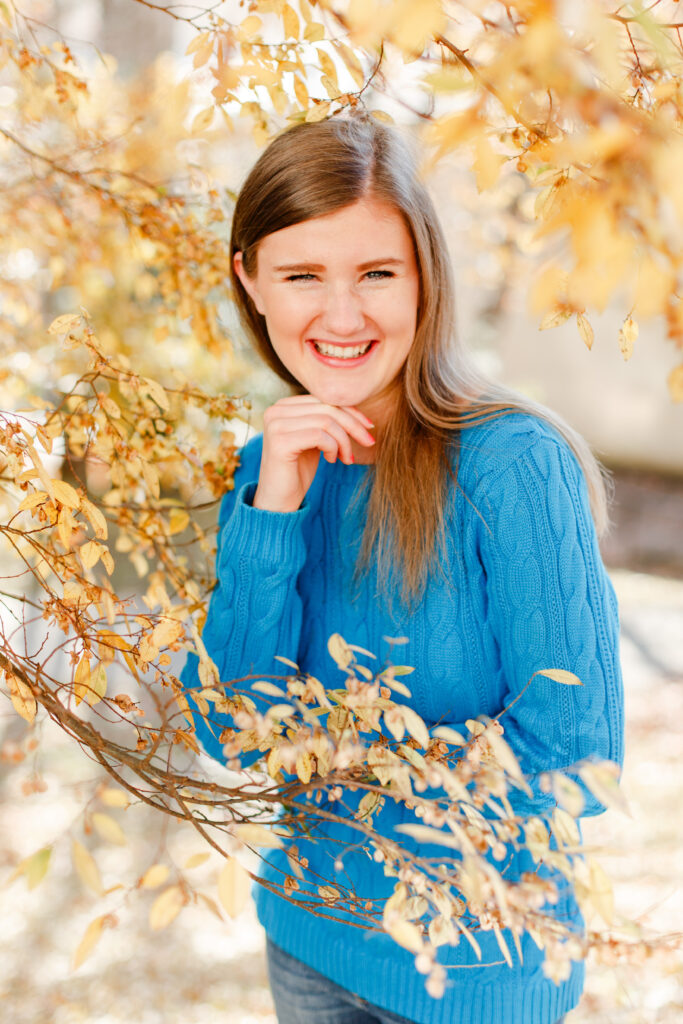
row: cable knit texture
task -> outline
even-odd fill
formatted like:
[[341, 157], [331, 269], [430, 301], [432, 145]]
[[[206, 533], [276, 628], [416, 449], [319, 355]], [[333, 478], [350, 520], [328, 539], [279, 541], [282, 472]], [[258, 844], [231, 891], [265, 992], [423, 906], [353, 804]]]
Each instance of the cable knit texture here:
[[[348, 588], [362, 534], [364, 501], [350, 502], [370, 467], [321, 464], [300, 510], [276, 514], [251, 506], [259, 472], [262, 436], [255, 437], [242, 451], [234, 488], [220, 504], [217, 576], [202, 639], [224, 682], [286, 671], [275, 655], [287, 657], [331, 688], [344, 685], [344, 676], [327, 653], [327, 639], [334, 632], [385, 659], [411, 665], [409, 703], [430, 726], [448, 723], [466, 734], [465, 720], [481, 714], [493, 716], [511, 703], [537, 669], [558, 668], [574, 672], [584, 685], [568, 687], [538, 675], [502, 720], [506, 737], [519, 759], [534, 796], [514, 791], [511, 799], [517, 814], [550, 813], [555, 801], [538, 786], [539, 772], [569, 768], [585, 758], [607, 758], [622, 764], [623, 731], [618, 612], [614, 590], [602, 563], [582, 471], [568, 445], [552, 426], [532, 415], [515, 412], [459, 433], [458, 484], [449, 497], [445, 573], [435, 573], [415, 614], [390, 613], [381, 600], [376, 574], [371, 573], [355, 601]], [[331, 907], [322, 918], [292, 905], [261, 885], [254, 886], [258, 917], [275, 944], [366, 1000], [422, 1024], [551, 1024], [577, 1004], [583, 987], [584, 963], [574, 963], [569, 979], [557, 986], [543, 975], [543, 953], [526, 933], [521, 939], [522, 963], [509, 933], [504, 931], [513, 960], [512, 969], [504, 962], [492, 931], [478, 931], [482, 962], [467, 941], [439, 947], [439, 960], [447, 966], [448, 983], [443, 999], [430, 998], [411, 955], [383, 933], [350, 927], [344, 914]], [[313, 823], [312, 838], [298, 843], [314, 881], [296, 894], [304, 898], [323, 880], [339, 881], [379, 907], [395, 885], [362, 847], [360, 834], [345, 824]], [[570, 885], [558, 874], [509, 847], [505, 861], [495, 863], [508, 879], [534, 869], [556, 881], [561, 897], [551, 912], [580, 931], [584, 925]], [[374, 819], [375, 830], [397, 839], [393, 826], [414, 819], [405, 807], [389, 799]], [[224, 762], [219, 736], [229, 717], [214, 713], [212, 730], [196, 716], [199, 741], [210, 755]], [[260, 873], [265, 881], [280, 882], [290, 871], [283, 851], [268, 851]], [[197, 656], [190, 653], [181, 677], [186, 688], [198, 687]], [[428, 857], [445, 858], [445, 847], [420, 845], [403, 836], [404, 845]], [[587, 814], [601, 813], [603, 806], [584, 788]], [[352, 812], [362, 794], [346, 794], [343, 802]], [[390, 649], [385, 638], [403, 636], [408, 644]]]

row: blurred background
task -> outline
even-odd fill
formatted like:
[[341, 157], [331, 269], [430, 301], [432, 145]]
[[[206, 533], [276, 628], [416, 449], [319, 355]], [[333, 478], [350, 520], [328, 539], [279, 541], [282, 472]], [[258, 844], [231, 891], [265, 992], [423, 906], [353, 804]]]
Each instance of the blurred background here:
[[[571, 322], [542, 333], [527, 306], [528, 277], [537, 264], [529, 197], [521, 175], [512, 175], [495, 194], [479, 194], [470, 172], [451, 158], [426, 174], [441, 213], [455, 267], [459, 334], [488, 373], [557, 411], [587, 438], [597, 456], [614, 474], [613, 528], [600, 546], [620, 601], [622, 663], [626, 693], [627, 743], [623, 788], [631, 809], [630, 818], [613, 811], [585, 823], [584, 840], [604, 847], [603, 865], [615, 881], [616, 907], [656, 929], [677, 930], [682, 918], [679, 809], [683, 787], [683, 405], [672, 403], [665, 381], [676, 357], [658, 321], [642, 322], [632, 357], [624, 362], [616, 339], [624, 311], [609, 308], [593, 321], [596, 342], [588, 351]], [[57, 845], [47, 880], [32, 891], [21, 878], [1, 888], [0, 997], [4, 1018], [14, 1024], [77, 1024], [148, 1024], [275, 1024], [266, 981], [262, 932], [251, 909], [231, 923], [216, 917], [205, 907], [188, 907], [165, 931], [153, 934], [148, 930], [146, 900], [126, 905], [118, 927], [106, 931], [95, 953], [78, 971], [70, 971], [71, 955], [93, 913], [93, 901], [70, 869], [68, 845]], [[68, 833], [97, 774], [94, 766], [49, 723], [40, 725], [40, 745], [30, 752], [22, 748], [25, 725], [4, 706], [0, 716], [0, 868], [8, 881], [19, 860]], [[186, 24], [123, 0], [46, 0], [31, 7], [34, 18], [60, 31], [85, 65], [98, 61], [94, 47], [116, 59], [118, 76], [130, 79], [155, 67], [172, 68], [179, 79], [190, 70], [184, 51], [193, 34]], [[683, 1019], [683, 970], [674, 955], [636, 968], [592, 962], [582, 1004], [568, 1017], [568, 1024], [671, 1024]], [[150, 346], [149, 363], [184, 362], [199, 379], [235, 387], [253, 403], [249, 429], [259, 429], [259, 413], [282, 393], [280, 385], [241, 348], [226, 301], [217, 327], [234, 339], [234, 355], [192, 349], [177, 339]], [[102, 874], [124, 872], [140, 851], [154, 845], [159, 854], [183, 864], [200, 848], [140, 807], [126, 811], [129, 847], [101, 846]], [[212, 176], [225, 190], [235, 192], [258, 150], [249, 125], [237, 121], [223, 140], [214, 138], [210, 158]], [[74, 293], [53, 291], [50, 308], [36, 311], [46, 319], [73, 308]], [[4, 263], [9, 279], [31, 273], [30, 252]], [[186, 143], [190, 163], [199, 175], [207, 152], [198, 142]], [[101, 317], [116, 319], [103, 290], [97, 300]], [[521, 218], [529, 221], [528, 241], [510, 226]], [[0, 114], [12, 101], [0, 75]], [[18, 348], [12, 356], [19, 366], [35, 356]], [[398, 123], [410, 120], [398, 102], [391, 111]], [[210, 860], [195, 869], [209, 878], [217, 863]], [[42, 383], [49, 382], [50, 365], [42, 365]], [[220, 771], [207, 761], [206, 772]]]

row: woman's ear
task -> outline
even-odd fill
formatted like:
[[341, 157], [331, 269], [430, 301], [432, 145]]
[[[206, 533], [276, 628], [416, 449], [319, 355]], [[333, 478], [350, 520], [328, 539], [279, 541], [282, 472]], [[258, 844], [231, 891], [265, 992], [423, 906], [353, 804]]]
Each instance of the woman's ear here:
[[243, 260], [243, 255], [241, 251], [237, 251], [234, 255], [233, 260], [234, 271], [248, 295], [252, 300], [257, 310], [262, 315], [266, 315], [259, 291], [257, 287], [255, 279], [250, 277], [245, 270]]

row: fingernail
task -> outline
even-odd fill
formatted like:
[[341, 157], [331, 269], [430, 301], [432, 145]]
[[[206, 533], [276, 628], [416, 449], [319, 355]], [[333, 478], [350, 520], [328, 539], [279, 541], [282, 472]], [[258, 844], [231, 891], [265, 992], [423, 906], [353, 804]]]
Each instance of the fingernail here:
[[355, 459], [352, 453], [350, 457], [351, 463], [355, 463]]

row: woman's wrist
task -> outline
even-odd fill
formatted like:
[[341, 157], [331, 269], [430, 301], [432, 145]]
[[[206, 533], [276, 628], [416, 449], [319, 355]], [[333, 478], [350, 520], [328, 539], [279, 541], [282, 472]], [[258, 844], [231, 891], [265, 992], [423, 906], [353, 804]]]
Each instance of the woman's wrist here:
[[269, 495], [263, 492], [260, 487], [257, 487], [252, 500], [252, 507], [262, 510], [279, 513], [288, 513], [298, 511], [301, 505], [301, 500], [296, 504], [294, 499], [288, 502]]

